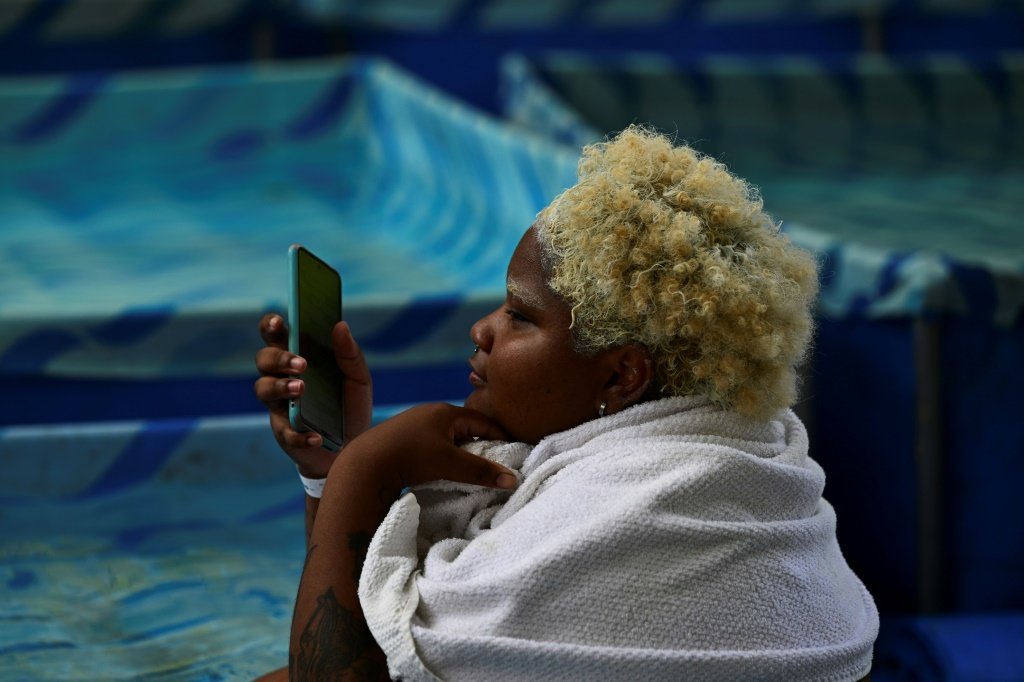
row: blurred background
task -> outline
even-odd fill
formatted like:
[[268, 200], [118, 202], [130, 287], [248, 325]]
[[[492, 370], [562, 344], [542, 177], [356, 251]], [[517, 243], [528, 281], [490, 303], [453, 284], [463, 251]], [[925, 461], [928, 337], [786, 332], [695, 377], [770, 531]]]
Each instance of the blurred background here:
[[1024, 321], [1024, 2], [1014, 0], [375, 0], [0, 0], [0, 649], [0, 678], [7, 680], [246, 679], [286, 663], [288, 624], [303, 553], [303, 494], [252, 393], [258, 319], [266, 310], [286, 311], [288, 245], [301, 242], [338, 268], [345, 282], [345, 312], [374, 369], [378, 419], [420, 400], [459, 400], [467, 393], [468, 326], [502, 299], [506, 258], [536, 212], [573, 181], [579, 148], [633, 122], [652, 124], [720, 160], [761, 189], [767, 209], [796, 243], [817, 253], [822, 266], [817, 338], [799, 405], [839, 517], [839, 544], [883, 612], [874, 680], [1023, 680], [1024, 668]]

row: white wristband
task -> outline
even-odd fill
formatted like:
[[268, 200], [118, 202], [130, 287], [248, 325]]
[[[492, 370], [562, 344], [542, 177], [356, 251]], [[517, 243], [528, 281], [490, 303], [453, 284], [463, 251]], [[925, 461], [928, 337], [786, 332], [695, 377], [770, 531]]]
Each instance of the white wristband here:
[[299, 476], [304, 489], [307, 495], [310, 497], [318, 499], [322, 497], [324, 488], [326, 482], [326, 478], [315, 479], [305, 478], [300, 472]]

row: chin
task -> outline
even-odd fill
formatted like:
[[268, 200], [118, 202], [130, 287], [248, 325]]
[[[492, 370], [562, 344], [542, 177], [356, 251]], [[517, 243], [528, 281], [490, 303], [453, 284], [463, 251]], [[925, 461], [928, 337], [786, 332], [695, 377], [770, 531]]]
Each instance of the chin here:
[[507, 426], [493, 407], [484, 397], [480, 396], [478, 391], [475, 391], [467, 397], [464, 402], [464, 407], [474, 410], [492, 419], [497, 422], [499, 426], [507, 432], [510, 432]]
[[478, 396], [478, 392], [474, 391], [464, 400], [464, 407], [476, 410], [488, 416], [492, 416], [491, 412], [484, 403], [484, 401]]

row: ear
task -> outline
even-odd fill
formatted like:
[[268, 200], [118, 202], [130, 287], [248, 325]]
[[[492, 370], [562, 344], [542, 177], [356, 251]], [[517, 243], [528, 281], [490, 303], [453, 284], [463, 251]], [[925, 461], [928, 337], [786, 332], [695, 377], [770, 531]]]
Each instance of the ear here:
[[609, 378], [605, 384], [599, 397], [601, 402], [606, 403], [605, 414], [613, 414], [633, 405], [644, 399], [654, 380], [653, 360], [647, 349], [639, 345], [631, 344], [610, 350], [604, 358]]

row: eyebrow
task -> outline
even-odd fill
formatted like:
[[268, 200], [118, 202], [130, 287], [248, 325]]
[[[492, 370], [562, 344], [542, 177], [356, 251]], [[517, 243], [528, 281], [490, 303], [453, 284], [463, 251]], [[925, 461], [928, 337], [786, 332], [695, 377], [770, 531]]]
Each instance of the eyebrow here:
[[506, 283], [507, 294], [530, 307], [542, 310], [547, 307], [542, 298], [534, 292], [530, 291], [516, 280], [512, 278], [507, 278]]

